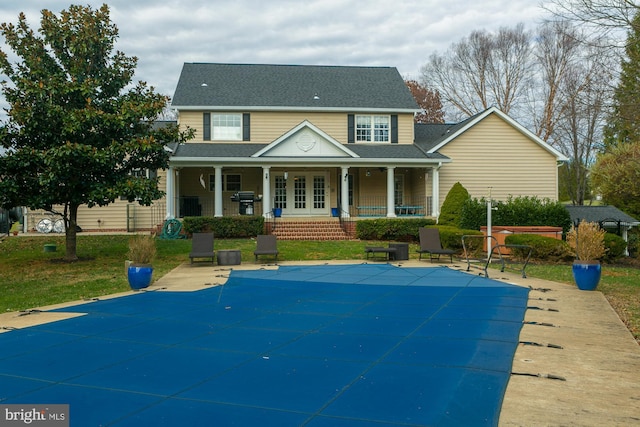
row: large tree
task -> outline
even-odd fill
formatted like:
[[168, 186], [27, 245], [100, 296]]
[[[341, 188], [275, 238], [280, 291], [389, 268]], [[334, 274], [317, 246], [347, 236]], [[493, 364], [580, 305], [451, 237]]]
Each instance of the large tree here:
[[8, 151], [0, 159], [0, 207], [24, 206], [50, 211], [63, 216], [66, 227], [66, 260], [77, 260], [76, 245], [76, 224], [78, 208], [83, 204], [89, 207], [108, 205], [121, 196], [148, 206], [162, 195], [155, 174], [139, 173], [167, 168], [169, 155], [165, 145], [186, 136], [179, 133], [176, 127], [153, 129], [153, 122], [168, 102], [168, 97], [157, 93], [143, 81], [131, 86], [137, 60], [113, 49], [119, 32], [111, 21], [107, 4], [95, 10], [88, 6], [71, 6], [58, 15], [43, 9], [38, 34], [31, 29], [24, 14], [19, 14], [18, 24], [6, 23], [0, 24], [0, 32], [18, 60], [12, 64], [6, 52], [0, 51], [0, 71], [11, 80], [2, 83], [2, 91], [9, 105], [7, 122], [0, 124], [1, 145]]
[[494, 105], [507, 114], [522, 99], [521, 94], [526, 88], [528, 67], [530, 63], [531, 47], [531, 37], [521, 23], [512, 28], [501, 28], [497, 33], [491, 33], [484, 30], [475, 30], [459, 42], [452, 44], [448, 51], [443, 54], [433, 53], [422, 69], [422, 84], [439, 92], [443, 99], [447, 113], [452, 115], [457, 119], [475, 114]]
[[640, 142], [640, 12], [634, 19], [632, 28], [628, 34], [624, 57], [621, 62], [621, 71], [617, 86], [614, 91], [612, 112], [609, 118], [605, 133], [606, 137], [605, 141], [606, 147], [614, 146], [618, 144], [630, 142]]
[[411, 92], [418, 105], [421, 107], [421, 111], [415, 115], [414, 120], [415, 123], [444, 123], [444, 112], [439, 93], [437, 90], [432, 90], [422, 85], [414, 80], [406, 80], [405, 83]]
[[612, 146], [609, 151], [600, 155], [591, 172], [591, 180], [594, 187], [602, 196], [605, 202], [616, 206], [635, 218], [640, 217], [640, 187], [638, 183], [640, 179], [640, 142], [636, 141]]
[[624, 32], [638, 25], [634, 18], [640, 10], [640, 4], [635, 0], [548, 0], [542, 6], [560, 20], [574, 23], [589, 32], [597, 42], [597, 46], [608, 49], [612, 48], [619, 48], [623, 46]]

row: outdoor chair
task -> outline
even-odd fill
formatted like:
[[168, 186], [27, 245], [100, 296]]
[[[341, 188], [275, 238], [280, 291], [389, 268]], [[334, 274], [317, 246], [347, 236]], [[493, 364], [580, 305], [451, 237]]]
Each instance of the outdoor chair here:
[[443, 249], [441, 244], [439, 230], [436, 228], [429, 228], [419, 227], [420, 248], [418, 251], [420, 261], [422, 258], [422, 253], [429, 253], [431, 263], [435, 259], [439, 260], [441, 255], [449, 255], [452, 263], [453, 261], [453, 255], [456, 251], [449, 249]]
[[277, 248], [277, 239], [275, 235], [257, 235], [257, 246], [254, 252], [256, 263], [258, 260], [258, 256], [265, 256], [263, 255], [271, 256], [271, 255], [275, 257], [276, 262], [279, 252]]
[[194, 263], [194, 259], [198, 258], [201, 259], [211, 259], [212, 265], [215, 259], [214, 244], [214, 233], [194, 233], [192, 239], [192, 250], [189, 256], [192, 265]]

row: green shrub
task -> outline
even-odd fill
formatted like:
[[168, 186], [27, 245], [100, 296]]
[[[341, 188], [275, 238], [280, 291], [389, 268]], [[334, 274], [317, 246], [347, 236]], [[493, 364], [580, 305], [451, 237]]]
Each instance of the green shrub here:
[[198, 232], [213, 232], [216, 238], [236, 238], [253, 237], [264, 233], [264, 218], [260, 216], [239, 216], [235, 217], [184, 217], [183, 224], [184, 229], [189, 235]]
[[[549, 237], [532, 234], [512, 234], [505, 238], [506, 245], [527, 245], [531, 246], [532, 250], [531, 258], [539, 260], [550, 261], [567, 261], [574, 258], [570, 247], [565, 241]], [[522, 259], [526, 257], [529, 249], [511, 248], [511, 252], [513, 256]]]
[[487, 226], [487, 209], [486, 204], [487, 202], [485, 198], [478, 199], [476, 198], [466, 200], [462, 207], [459, 226], [462, 228], [467, 229], [480, 230], [481, 226]]
[[615, 234], [611, 233], [606, 233], [604, 237], [604, 241], [606, 250], [604, 258], [604, 262], [614, 262], [625, 256], [625, 249], [627, 245], [623, 238]]
[[356, 237], [362, 240], [378, 240], [415, 241], [419, 240], [418, 231], [420, 227], [435, 225], [435, 220], [424, 218], [378, 218], [369, 220], [361, 220], [356, 222]]
[[[492, 225], [505, 226], [552, 226], [561, 227], [565, 233], [571, 228], [571, 220], [568, 210], [559, 202], [555, 202], [548, 199], [540, 199], [536, 197], [509, 197], [507, 201], [493, 201]], [[460, 220], [460, 227], [479, 230], [481, 226], [487, 226], [487, 199], [469, 199], [463, 205]]]
[[[463, 248], [462, 243], [462, 236], [467, 235], [482, 235], [483, 233], [477, 230], [461, 229], [456, 227], [446, 226], [438, 226], [441, 243], [444, 248], [452, 249], [457, 251], [462, 252]], [[481, 239], [474, 239], [468, 242], [469, 246], [474, 248], [478, 246], [481, 247], [482, 241]]]
[[458, 227], [460, 227], [463, 207], [466, 201], [470, 199], [470, 195], [464, 186], [460, 182], [456, 182], [449, 191], [441, 207], [441, 211], [438, 220], [438, 225], [448, 225]]

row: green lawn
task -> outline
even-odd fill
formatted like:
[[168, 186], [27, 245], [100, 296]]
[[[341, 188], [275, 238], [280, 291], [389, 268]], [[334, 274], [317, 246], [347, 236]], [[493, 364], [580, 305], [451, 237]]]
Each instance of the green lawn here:
[[[129, 290], [124, 271], [129, 235], [85, 235], [79, 234], [77, 251], [80, 261], [73, 263], [61, 262], [64, 251], [64, 236], [8, 237], [0, 241], [0, 311], [18, 311], [52, 304], [90, 298]], [[640, 341], [640, 268], [605, 266], [598, 290], [602, 291], [636, 338]], [[375, 242], [353, 241], [279, 241], [278, 246], [281, 252], [279, 259], [288, 261], [303, 260], [365, 260], [364, 246], [377, 244]], [[188, 262], [191, 240], [157, 240], [158, 253], [154, 265], [154, 278], [159, 278], [182, 263]], [[569, 265], [553, 265], [531, 264], [527, 269], [527, 275], [572, 285], [571, 269]], [[215, 249], [241, 249], [243, 262], [254, 262], [253, 252], [256, 242], [251, 239], [215, 239]], [[54, 242], [58, 247], [57, 252], [44, 252], [43, 246]], [[416, 245], [411, 245], [410, 258], [417, 258]]]

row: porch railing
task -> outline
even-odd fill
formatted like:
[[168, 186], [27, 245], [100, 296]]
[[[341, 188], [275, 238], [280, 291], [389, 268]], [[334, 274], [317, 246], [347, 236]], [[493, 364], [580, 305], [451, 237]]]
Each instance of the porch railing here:
[[[360, 198], [351, 206], [347, 209], [338, 206], [340, 219], [346, 216], [353, 217], [386, 217], [387, 213], [387, 200], [385, 196], [366, 196]], [[205, 198], [183, 196], [178, 199], [179, 213], [178, 217], [193, 216], [214, 216], [214, 203], [213, 198]], [[406, 200], [394, 207], [395, 214], [399, 217], [417, 217], [430, 216], [432, 209], [432, 197], [414, 197]], [[223, 201], [223, 216], [236, 216], [240, 215], [240, 203], [225, 198]], [[253, 205], [253, 215], [263, 215], [263, 205], [261, 201], [256, 201]], [[274, 219], [269, 211], [269, 220]], [[342, 215], [346, 211], [350, 215]]]
[[[351, 216], [364, 217], [385, 217], [387, 214], [387, 200], [385, 196], [359, 197], [358, 203], [351, 207], [350, 211]], [[395, 214], [400, 217], [418, 217], [429, 216], [432, 211], [431, 207], [432, 197], [425, 197], [421, 198], [415, 197], [398, 204], [394, 207]]]

